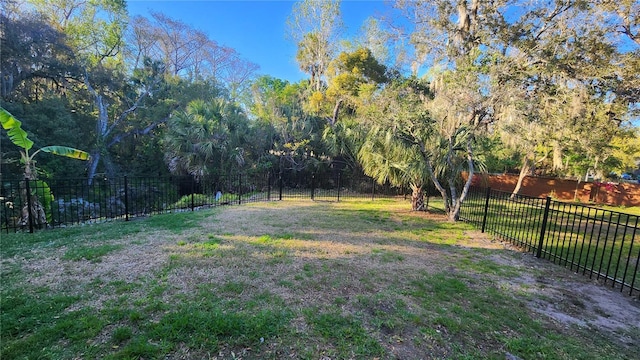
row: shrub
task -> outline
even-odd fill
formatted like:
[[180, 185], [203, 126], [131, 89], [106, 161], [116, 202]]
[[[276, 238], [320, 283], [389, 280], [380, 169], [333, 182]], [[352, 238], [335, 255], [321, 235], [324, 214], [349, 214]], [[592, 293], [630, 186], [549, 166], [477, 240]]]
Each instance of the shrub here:
[[217, 205], [221, 204], [230, 203], [237, 199], [237, 195], [226, 193], [222, 195], [216, 201], [216, 195], [199, 194], [185, 195], [180, 198], [177, 202], [173, 204], [173, 207], [178, 208], [188, 208], [192, 206], [192, 196], [193, 198], [193, 206], [197, 207], [207, 205]]

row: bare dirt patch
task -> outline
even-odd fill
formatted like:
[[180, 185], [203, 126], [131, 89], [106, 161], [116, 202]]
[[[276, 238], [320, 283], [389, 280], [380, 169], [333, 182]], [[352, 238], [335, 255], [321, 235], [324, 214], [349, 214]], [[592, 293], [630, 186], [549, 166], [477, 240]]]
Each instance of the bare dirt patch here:
[[529, 253], [525, 253], [507, 243], [506, 248], [510, 249], [507, 253], [493, 254], [487, 258], [496, 263], [513, 267], [520, 270], [518, 276], [500, 280], [501, 285], [518, 294], [522, 294], [533, 311], [551, 319], [559, 326], [566, 328], [573, 326], [607, 333], [613, 341], [629, 346], [638, 346], [640, 331], [640, 299], [632, 297], [608, 286], [601, 285], [598, 281], [542, 259], [538, 259]]
[[597, 279], [592, 279], [579, 273], [574, 273], [567, 269], [536, 258], [529, 254], [516, 254], [516, 259], [521, 262], [522, 272], [517, 278], [509, 280], [509, 285], [514, 291], [533, 295], [528, 303], [533, 310], [553, 319], [560, 324], [566, 326], [573, 325], [606, 331], [619, 338], [626, 343], [631, 343], [623, 334], [640, 330], [640, 300], [623, 293], [616, 289], [600, 284]]

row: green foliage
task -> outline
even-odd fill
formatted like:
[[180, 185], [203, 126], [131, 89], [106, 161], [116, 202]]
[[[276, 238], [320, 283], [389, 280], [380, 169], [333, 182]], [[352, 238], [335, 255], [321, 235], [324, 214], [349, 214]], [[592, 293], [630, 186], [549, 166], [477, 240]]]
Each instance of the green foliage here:
[[173, 207], [180, 208], [189, 208], [193, 205], [194, 206], [200, 206], [207, 205], [211, 202], [212, 198], [210, 195], [202, 194], [194, 194], [190, 195], [186, 195], [182, 196], [180, 200], [173, 204]]
[[237, 201], [238, 196], [234, 194], [229, 193], [225, 193], [217, 200], [215, 199], [215, 195], [203, 194], [197, 194], [185, 195], [180, 198], [177, 202], [172, 205], [172, 207], [181, 208], [189, 208], [192, 206], [217, 205], [225, 203], [232, 203], [233, 201]]
[[52, 222], [52, 215], [53, 211], [54, 197], [52, 192], [50, 188], [46, 182], [39, 180], [30, 180], [29, 183], [32, 196], [36, 196], [36, 197], [44, 209], [47, 221], [50, 225]]
[[520, 158], [521, 156], [520, 152], [516, 149], [512, 149], [505, 146], [498, 134], [491, 136], [483, 137], [478, 140], [478, 152], [477, 156], [478, 160], [485, 164], [487, 173], [516, 173], [521, 164]]
[[27, 138], [27, 134], [21, 127], [22, 123], [7, 111], [3, 108], [0, 107], [0, 121], [2, 125], [3, 129], [7, 130], [8, 137], [15, 145], [20, 147], [26, 151], [30, 150], [33, 145], [33, 141]]
[[424, 156], [427, 149], [421, 148], [420, 144], [432, 144], [433, 121], [424, 110], [419, 96], [425, 95], [420, 88], [411, 86], [412, 82], [408, 80], [407, 82], [395, 82], [374, 97], [372, 104], [364, 110], [362, 116], [370, 125], [370, 130], [363, 145], [358, 154], [359, 161], [362, 165], [364, 172], [381, 183], [388, 181], [395, 186], [409, 186], [417, 188], [421, 188], [428, 183], [430, 176]]
[[81, 57], [92, 66], [102, 65], [113, 66], [119, 63], [118, 54], [124, 38], [123, 34], [126, 26], [126, 4], [124, 0], [98, 0], [87, 2], [77, 0], [61, 3], [42, 0], [32, 0], [35, 10], [51, 23], [58, 25], [66, 35], [69, 43], [77, 55]]
[[[78, 149], [85, 149], [91, 145], [93, 126], [91, 125], [92, 119], [90, 115], [85, 115], [82, 110], [75, 108], [72, 99], [54, 94], [50, 94], [36, 102], [28, 102], [19, 104], [6, 102], [5, 107], [15, 118], [28, 120], [23, 125], [30, 139], [37, 145], [61, 144]], [[65, 157], [59, 156], [41, 151], [33, 160], [37, 162], [38, 175], [45, 175], [50, 178], [73, 177], [78, 177], [84, 174], [86, 163], [82, 161], [70, 161]], [[1, 164], [3, 173], [21, 175], [24, 171], [17, 160], [21, 158], [20, 149], [7, 140], [0, 143], [5, 159], [10, 160]]]
[[39, 149], [30, 155], [29, 152], [33, 145], [32, 141], [28, 139], [25, 131], [21, 129], [21, 122], [3, 108], [0, 107], [0, 118], [3, 128], [7, 131], [10, 138], [14, 144], [22, 148], [21, 155], [21, 160], [24, 165], [24, 173], [26, 178], [33, 179], [36, 177], [34, 157], [40, 152], [44, 152], [71, 158], [82, 160], [87, 160], [90, 158], [89, 154], [83, 151], [68, 147], [62, 146], [49, 146]]
[[208, 174], [222, 174], [227, 173], [232, 169], [242, 169], [245, 163], [244, 150], [246, 135], [248, 131], [248, 119], [240, 107], [222, 98], [217, 98], [207, 102], [200, 100], [190, 102], [185, 111], [179, 113], [168, 122], [168, 126], [171, 131], [166, 133], [163, 144], [169, 169], [173, 174], [189, 175], [199, 178]]
[[77, 71], [75, 57], [67, 42], [63, 33], [59, 31], [59, 24], [50, 24], [39, 14], [29, 11], [21, 12], [30, 6], [20, 6], [13, 2], [7, 2], [3, 4], [3, 11], [0, 15], [0, 21], [3, 25], [2, 40], [2, 46], [0, 53], [1, 65], [3, 76], [0, 82], [1, 86], [0, 95], [6, 104], [23, 105], [42, 100], [44, 96], [49, 98], [48, 92], [55, 92], [56, 86], [61, 82], [49, 81], [53, 79], [59, 80], [62, 74], [72, 74]]
[[325, 125], [325, 120], [317, 116], [313, 116], [304, 109], [308, 90], [308, 84], [304, 82], [293, 84], [266, 76], [258, 79], [252, 86], [253, 100], [252, 111], [259, 116], [256, 131], [256, 142], [261, 145], [257, 147], [263, 152], [259, 164], [266, 168], [273, 168], [277, 166], [281, 169], [287, 168], [296, 171], [312, 170], [327, 152], [326, 147], [322, 140], [322, 131]]
[[[349, 53], [347, 52], [340, 53], [336, 59], [329, 66], [328, 73], [331, 80], [329, 84], [329, 88], [327, 92], [329, 96], [335, 96], [340, 94], [350, 96], [358, 96], [360, 92], [366, 89], [365, 84], [370, 84], [374, 86], [388, 82], [387, 71], [386, 67], [378, 62], [372, 55], [371, 50], [365, 48], [361, 48]], [[364, 91], [365, 98], [371, 95], [371, 91]]]
[[57, 155], [71, 158], [81, 160], [89, 160], [89, 154], [83, 151], [69, 147], [63, 146], [48, 146], [40, 149], [40, 151]]

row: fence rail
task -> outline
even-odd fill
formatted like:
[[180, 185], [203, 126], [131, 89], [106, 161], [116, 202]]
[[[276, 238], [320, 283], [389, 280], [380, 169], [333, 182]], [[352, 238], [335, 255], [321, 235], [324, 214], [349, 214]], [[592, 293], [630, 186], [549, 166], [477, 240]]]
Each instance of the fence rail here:
[[287, 199], [305, 199], [338, 201], [349, 198], [363, 198], [374, 199], [400, 195], [403, 190], [376, 184], [371, 178], [355, 176], [344, 177], [340, 172], [330, 176], [306, 176], [286, 173], [282, 174], [265, 173], [261, 175], [253, 176], [242, 174], [201, 178], [198, 182], [186, 177], [142, 177], [96, 178], [90, 182], [86, 179], [4, 180], [0, 188], [0, 230], [4, 232], [28, 231], [33, 232], [38, 229], [62, 227], [78, 224], [94, 223], [162, 213], [193, 210], [198, 208]]
[[472, 188], [461, 209], [460, 218], [479, 227], [483, 232], [487, 231], [496, 235], [535, 254], [537, 257], [546, 259], [618, 289], [640, 297], [640, 266], [639, 216], [578, 204], [555, 201], [550, 198], [536, 198], [508, 193], [487, 188]]

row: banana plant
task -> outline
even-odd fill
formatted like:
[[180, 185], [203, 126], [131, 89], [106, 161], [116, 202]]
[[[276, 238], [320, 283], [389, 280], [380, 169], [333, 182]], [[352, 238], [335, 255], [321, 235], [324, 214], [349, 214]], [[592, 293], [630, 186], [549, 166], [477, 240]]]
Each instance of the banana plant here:
[[[87, 152], [73, 148], [64, 146], [49, 146], [43, 147], [31, 153], [30, 152], [34, 145], [33, 141], [29, 139], [27, 134], [21, 127], [22, 123], [6, 110], [0, 106], [0, 121], [2, 128], [6, 130], [8, 136], [12, 143], [21, 148], [21, 161], [25, 167], [24, 171], [25, 183], [29, 184], [33, 182], [35, 188], [35, 192], [30, 190], [28, 195], [25, 187], [22, 192], [23, 204], [19, 224], [23, 226], [30, 224], [30, 230], [33, 231], [33, 226], [41, 227], [46, 225], [50, 220], [50, 210], [49, 205], [53, 198], [50, 191], [45, 191], [48, 187], [45, 182], [36, 181], [37, 175], [34, 158], [39, 152], [44, 152], [81, 160], [88, 160], [90, 157]], [[37, 190], [41, 190], [39, 195]]]
[[29, 139], [27, 134], [21, 127], [22, 123], [6, 110], [0, 106], [0, 121], [2, 126], [7, 132], [8, 136], [12, 143], [21, 148], [21, 162], [25, 165], [24, 174], [26, 179], [34, 180], [36, 176], [34, 157], [41, 152], [51, 153], [56, 155], [63, 156], [80, 160], [89, 160], [90, 156], [87, 152], [73, 148], [64, 146], [46, 146], [39, 149], [32, 153], [30, 151], [34, 145], [33, 141]]

